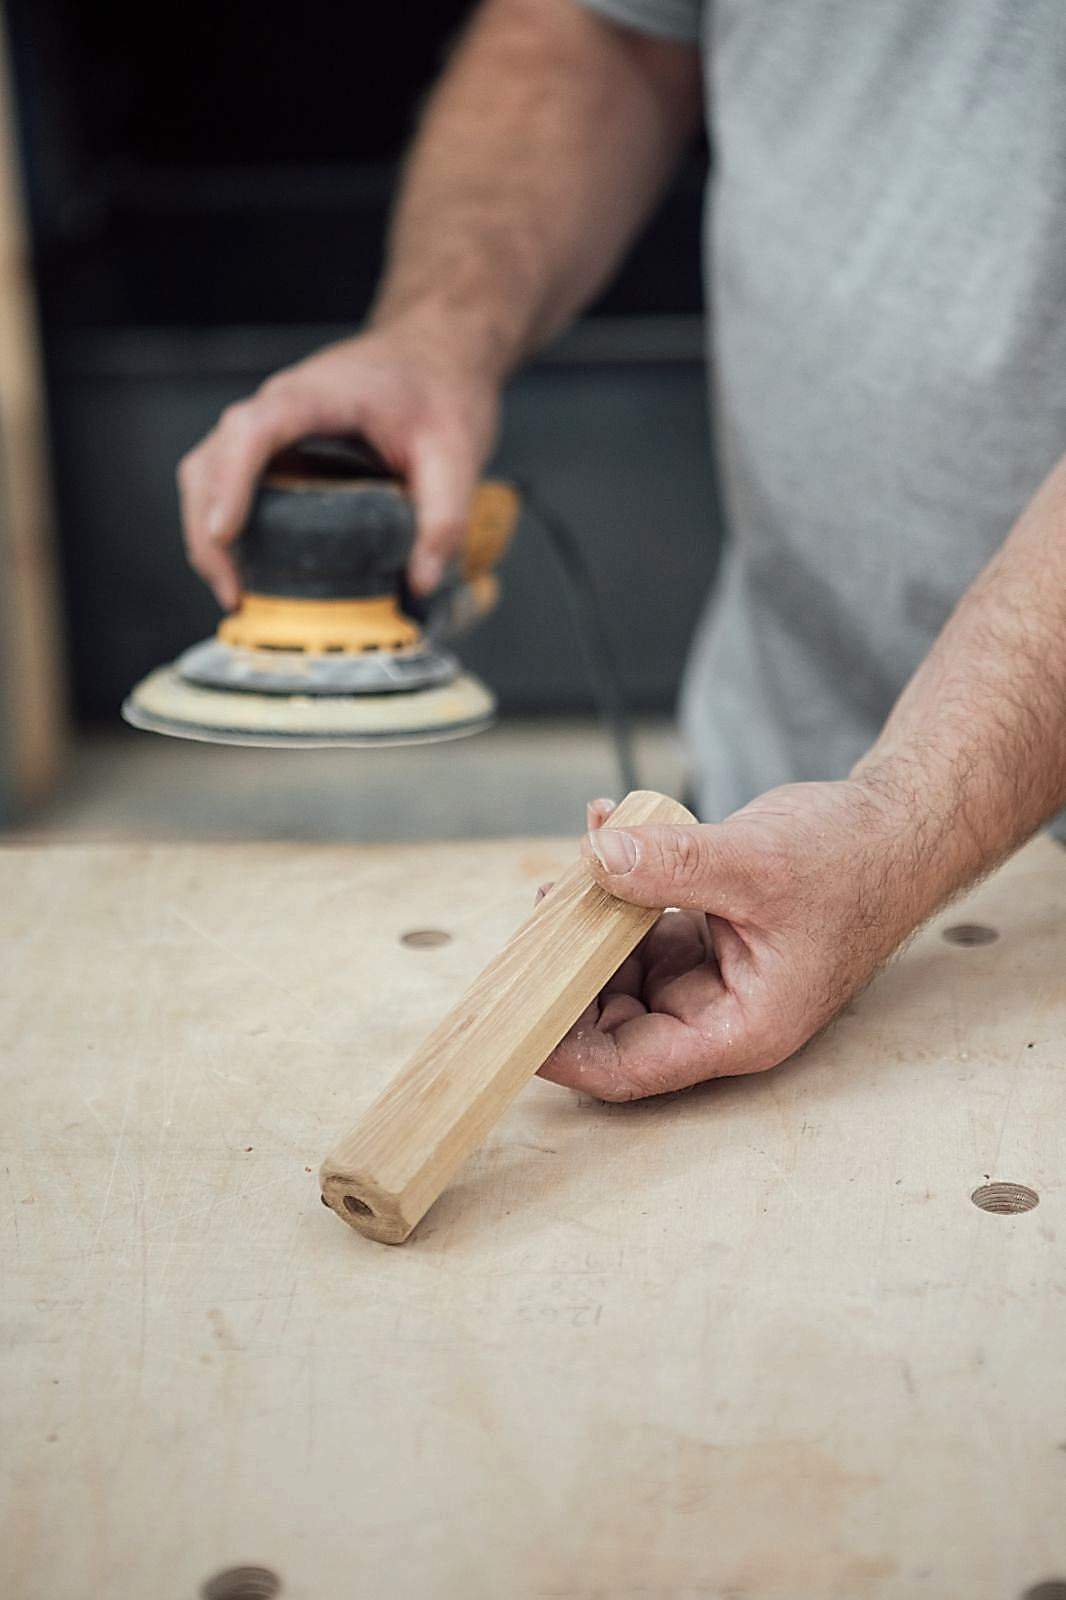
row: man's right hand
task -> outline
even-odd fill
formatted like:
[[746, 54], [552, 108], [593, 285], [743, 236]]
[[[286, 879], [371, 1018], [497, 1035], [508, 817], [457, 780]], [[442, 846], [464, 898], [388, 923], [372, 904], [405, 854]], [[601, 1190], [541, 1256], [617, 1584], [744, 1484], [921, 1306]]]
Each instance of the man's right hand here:
[[408, 575], [416, 592], [430, 593], [465, 535], [470, 497], [494, 441], [500, 385], [524, 358], [563, 328], [602, 286], [664, 187], [698, 121], [701, 98], [699, 56], [695, 45], [654, 38], [610, 21], [576, 0], [482, 0], [421, 121], [390, 232], [386, 272], [369, 332], [322, 351], [273, 377], [251, 398], [228, 408], [210, 434], [184, 458], [178, 471], [189, 559], [226, 608], [237, 603], [239, 587], [231, 547], [243, 524], [258, 477], [274, 454], [308, 434], [362, 434], [410, 485], [417, 510], [417, 537]]
[[444, 340], [409, 329], [382, 327], [324, 349], [271, 377], [250, 397], [226, 408], [213, 430], [181, 460], [178, 475], [186, 548], [191, 565], [208, 583], [225, 610], [237, 605], [240, 590], [232, 547], [244, 523], [257, 481], [273, 455], [306, 436], [360, 434], [408, 482], [415, 502], [418, 530], [407, 576], [418, 594], [431, 593], [465, 536], [472, 492], [494, 442], [498, 410], [497, 382], [455, 357]]

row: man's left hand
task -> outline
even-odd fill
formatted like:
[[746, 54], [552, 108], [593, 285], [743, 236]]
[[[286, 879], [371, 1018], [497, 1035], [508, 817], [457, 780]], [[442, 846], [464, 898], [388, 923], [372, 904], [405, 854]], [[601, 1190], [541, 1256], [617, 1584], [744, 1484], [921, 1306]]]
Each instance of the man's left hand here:
[[766, 793], [719, 825], [603, 828], [611, 802], [594, 802], [581, 852], [595, 878], [613, 895], [638, 905], [680, 908], [667, 911], [540, 1069], [542, 1076], [613, 1102], [685, 1088], [705, 1079], [765, 1070], [789, 1057], [826, 1024], [938, 903], [926, 892], [911, 808], [860, 780], [792, 785]]

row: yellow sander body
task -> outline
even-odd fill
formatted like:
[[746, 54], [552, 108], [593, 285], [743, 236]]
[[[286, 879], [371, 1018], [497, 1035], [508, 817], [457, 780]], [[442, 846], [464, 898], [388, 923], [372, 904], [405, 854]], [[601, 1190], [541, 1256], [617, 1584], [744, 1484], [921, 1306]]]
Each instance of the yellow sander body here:
[[238, 609], [222, 621], [214, 637], [193, 646], [172, 663], [150, 673], [128, 696], [122, 715], [137, 728], [211, 742], [281, 746], [377, 745], [454, 739], [483, 730], [495, 719], [495, 697], [440, 644], [486, 614], [498, 597], [494, 568], [510, 541], [521, 508], [517, 492], [505, 482], [484, 482], [476, 492], [465, 548], [425, 615], [419, 615], [404, 586], [404, 571], [414, 538], [415, 515], [407, 492], [360, 443], [311, 440], [298, 447], [262, 483], [237, 548], [243, 594]]

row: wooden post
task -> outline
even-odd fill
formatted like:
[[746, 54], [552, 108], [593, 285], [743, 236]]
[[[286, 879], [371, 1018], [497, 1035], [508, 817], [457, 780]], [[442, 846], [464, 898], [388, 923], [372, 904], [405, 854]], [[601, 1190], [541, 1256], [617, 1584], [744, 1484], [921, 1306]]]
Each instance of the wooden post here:
[[[402, 1243], [447, 1185], [464, 1159], [481, 1143], [518, 1092], [662, 913], [627, 904], [605, 892], [579, 861], [567, 871], [353, 1129], [327, 1157], [320, 1171], [323, 1198], [342, 1220], [369, 1237], [385, 1243]], [[676, 801], [650, 791], [634, 791], [617, 807], [607, 826], [695, 822], [692, 814]]]
[[45, 405], [39, 357], [30, 252], [20, 192], [12, 90], [5, 45], [3, 10], [0, 6], [0, 743], [3, 769], [0, 782], [17, 810], [46, 798], [56, 783], [61, 765], [66, 729], [61, 632], [51, 525], [52, 515], [45, 421]]

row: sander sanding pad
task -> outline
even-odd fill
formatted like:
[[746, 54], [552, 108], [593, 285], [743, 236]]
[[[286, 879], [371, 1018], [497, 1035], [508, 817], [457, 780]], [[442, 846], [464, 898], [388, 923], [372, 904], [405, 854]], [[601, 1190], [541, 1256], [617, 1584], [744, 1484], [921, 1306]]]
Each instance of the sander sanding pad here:
[[137, 728], [200, 741], [261, 746], [373, 746], [442, 741], [480, 732], [493, 723], [496, 705], [491, 692], [473, 675], [461, 672], [448, 683], [404, 693], [333, 695], [272, 695], [206, 688], [186, 682], [173, 664], [154, 670], [133, 690], [121, 709], [125, 720]]

